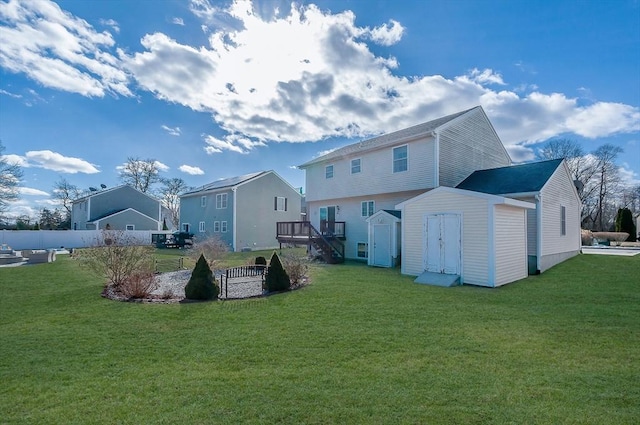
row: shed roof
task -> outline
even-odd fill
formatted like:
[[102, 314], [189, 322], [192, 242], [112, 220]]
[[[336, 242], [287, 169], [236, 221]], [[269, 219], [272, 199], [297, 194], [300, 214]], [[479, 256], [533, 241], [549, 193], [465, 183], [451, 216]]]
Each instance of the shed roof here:
[[477, 171], [474, 172], [463, 181], [455, 188], [491, 194], [507, 194], [539, 192], [550, 178], [561, 163], [562, 159], [550, 160]]
[[313, 164], [370, 150], [412, 137], [430, 133], [447, 123], [471, 111], [481, 107], [480, 105], [472, 108], [449, 115], [407, 128], [348, 145], [309, 161], [299, 166], [299, 168], [305, 168]]

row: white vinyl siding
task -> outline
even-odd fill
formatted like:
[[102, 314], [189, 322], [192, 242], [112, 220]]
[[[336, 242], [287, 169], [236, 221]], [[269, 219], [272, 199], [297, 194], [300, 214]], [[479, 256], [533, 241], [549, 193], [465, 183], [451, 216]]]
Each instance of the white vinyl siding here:
[[496, 205], [494, 214], [495, 254], [495, 287], [508, 283], [528, 277], [528, 272], [527, 268], [526, 237], [525, 221], [526, 219], [526, 210], [503, 205]]
[[357, 174], [361, 172], [361, 159], [359, 158], [355, 159], [352, 159], [351, 162], [351, 174]]
[[465, 115], [465, 119], [454, 121], [440, 133], [439, 142], [439, 185], [454, 187], [474, 171], [511, 165], [511, 161], [502, 143], [484, 113], [479, 109]]
[[408, 145], [398, 146], [400, 147], [393, 148], [393, 172], [396, 173], [403, 172], [408, 170]]
[[388, 193], [405, 192], [419, 190], [424, 191], [435, 186], [434, 141], [432, 137], [422, 137], [409, 145], [408, 171], [399, 173], [393, 173], [391, 148], [384, 148], [358, 154], [362, 165], [360, 173], [349, 175], [349, 179], [337, 178], [349, 172], [352, 158], [341, 158], [333, 163], [336, 179], [325, 179], [325, 163], [314, 164], [305, 170], [307, 186], [306, 198], [307, 202], [340, 198], [362, 197]]
[[199, 224], [199, 231], [200, 233], [204, 233], [206, 231], [205, 227], [205, 223], [204, 221], [200, 221]]
[[375, 212], [375, 201], [363, 201], [361, 204], [361, 216], [364, 217], [368, 217], [374, 214]]
[[221, 194], [216, 194], [216, 209], [226, 209], [228, 204], [228, 197], [227, 193], [223, 193]]

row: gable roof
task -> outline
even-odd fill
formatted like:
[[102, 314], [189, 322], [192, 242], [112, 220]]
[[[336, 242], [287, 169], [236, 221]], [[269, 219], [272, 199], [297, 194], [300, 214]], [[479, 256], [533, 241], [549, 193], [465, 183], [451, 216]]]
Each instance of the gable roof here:
[[502, 204], [527, 209], [534, 209], [535, 205], [532, 203], [494, 194], [487, 193], [443, 186], [439, 186], [407, 200], [396, 205], [395, 208], [402, 211], [406, 206], [416, 202], [425, 198], [431, 197], [441, 192], [482, 199], [486, 200], [491, 204]]
[[157, 202], [161, 202], [158, 199], [146, 193], [142, 192], [134, 187], [126, 184], [121, 185], [89, 193], [73, 200], [72, 203], [80, 202], [93, 197], [100, 196], [106, 194], [126, 188], [132, 189], [140, 194], [145, 196]]
[[260, 171], [262, 172], [257, 172], [234, 177], [223, 179], [217, 180], [211, 183], [207, 184], [188, 192], [186, 192], [180, 196], [185, 196], [192, 195], [198, 193], [223, 189], [233, 187], [248, 181], [266, 174], [271, 171]]
[[474, 172], [463, 181], [455, 188], [491, 194], [507, 194], [539, 192], [564, 160], [560, 159], [550, 160], [484, 170], [479, 170]]
[[404, 129], [348, 145], [311, 160], [297, 167], [300, 168], [305, 168], [316, 163], [327, 161], [337, 158], [368, 151], [404, 140], [433, 132], [444, 125], [457, 118], [481, 107], [476, 105], [476, 107], [455, 113]]

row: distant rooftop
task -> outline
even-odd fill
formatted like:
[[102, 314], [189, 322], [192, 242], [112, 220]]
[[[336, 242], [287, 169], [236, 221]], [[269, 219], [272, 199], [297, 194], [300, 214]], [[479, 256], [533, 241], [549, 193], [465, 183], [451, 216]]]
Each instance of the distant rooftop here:
[[265, 174], [269, 171], [262, 171], [260, 172], [252, 173], [234, 177], [223, 179], [218, 180], [208, 184], [204, 185], [193, 190], [185, 193], [181, 196], [193, 194], [201, 192], [215, 190], [232, 187]]

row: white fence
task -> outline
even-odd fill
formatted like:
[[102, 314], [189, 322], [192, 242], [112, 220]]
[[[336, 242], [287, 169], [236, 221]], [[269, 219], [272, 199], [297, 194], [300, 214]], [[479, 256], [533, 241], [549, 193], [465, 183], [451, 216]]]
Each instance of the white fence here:
[[[0, 230], [0, 245], [4, 244], [8, 245], [14, 250], [37, 249], [80, 248], [92, 246], [100, 235], [101, 230], [78, 230], [72, 231], [38, 230], [34, 231], [26, 230]], [[132, 239], [138, 240], [142, 243], [153, 244], [152, 235], [161, 234], [170, 234], [173, 232], [167, 231], [125, 231], [126, 235]]]

